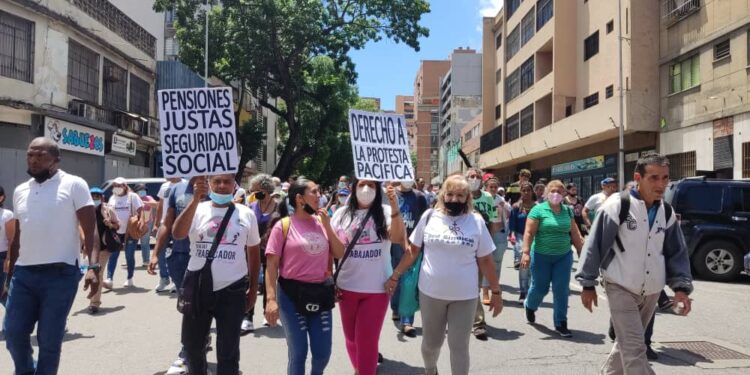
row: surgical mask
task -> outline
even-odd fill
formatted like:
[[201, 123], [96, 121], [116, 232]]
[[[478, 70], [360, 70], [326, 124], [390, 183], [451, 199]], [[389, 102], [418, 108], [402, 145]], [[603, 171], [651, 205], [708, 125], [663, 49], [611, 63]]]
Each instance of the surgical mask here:
[[401, 183], [401, 187], [406, 190], [410, 190], [413, 188], [414, 184], [414, 182], [412, 181], [404, 181], [402, 182]]
[[263, 200], [265, 197], [265, 192], [259, 191], [255, 193], [255, 198], [258, 200]]
[[480, 180], [477, 178], [469, 178], [468, 180], [470, 189], [473, 193], [473, 191], [477, 191], [480, 189], [481, 185], [481, 180]]
[[303, 210], [307, 213], [311, 215], [313, 215], [316, 213], [315, 209], [310, 206], [309, 204], [305, 203]]
[[463, 214], [466, 208], [466, 203], [458, 202], [445, 202], [444, 204], [449, 216], [459, 216]]
[[347, 201], [348, 197], [349, 196], [339, 196], [338, 199], [339, 204], [341, 205], [345, 205]]
[[98, 200], [93, 200], [95, 207], [99, 207], [101, 205], [102, 201], [97, 199]]
[[372, 204], [375, 199], [376, 195], [376, 191], [368, 186], [357, 187], [357, 200], [365, 206], [368, 206]]
[[51, 177], [51, 174], [49, 170], [44, 170], [37, 173], [32, 173], [30, 169], [28, 171], [27, 169], [27, 174], [33, 178], [39, 183], [41, 183], [45, 181]]
[[209, 198], [210, 198], [212, 202], [218, 205], [225, 205], [231, 203], [233, 199], [233, 195], [231, 194], [221, 194], [213, 192], [209, 192]]
[[124, 188], [120, 187], [114, 187], [112, 190], [114, 194], [119, 196], [123, 194], [124, 192]]
[[347, 184], [344, 182], [339, 182], [338, 184], [338, 188], [340, 189], [344, 189], [347, 188]]
[[138, 193], [139, 197], [145, 197], [147, 194], [147, 192], [145, 191], [139, 191]]
[[559, 193], [555, 192], [548, 194], [547, 198], [549, 201], [551, 203], [556, 205], [561, 203], [563, 199], [563, 196]]

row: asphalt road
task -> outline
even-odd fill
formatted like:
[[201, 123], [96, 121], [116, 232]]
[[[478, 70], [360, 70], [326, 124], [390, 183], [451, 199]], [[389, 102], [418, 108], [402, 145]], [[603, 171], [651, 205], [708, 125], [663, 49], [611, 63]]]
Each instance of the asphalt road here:
[[[87, 301], [83, 292], [79, 292], [70, 315], [59, 374], [163, 374], [179, 350], [180, 316], [175, 309], [175, 296], [157, 295], [152, 291], [158, 280], [139, 267], [136, 272], [134, 288], [118, 288], [104, 294], [102, 310], [97, 316], [90, 316], [86, 311]], [[609, 317], [605, 299], [600, 299], [599, 308], [592, 314], [582, 308], [575, 284], [570, 297], [569, 327], [573, 332], [573, 339], [563, 339], [553, 332], [550, 294], [537, 314], [537, 325], [527, 325], [521, 304], [517, 300], [517, 274], [512, 267], [512, 254], [509, 250], [506, 254], [501, 278], [504, 289], [504, 311], [496, 319], [489, 318], [488, 341], [471, 340], [471, 374], [596, 374], [611, 348], [611, 341], [605, 336]], [[744, 277], [742, 281], [728, 284], [697, 281], [693, 309], [689, 318], [663, 313], [657, 316], [654, 338], [656, 348], [662, 356], [653, 365], [656, 374], [750, 374], [750, 277]], [[241, 369], [244, 374], [285, 374], [287, 355], [282, 328], [259, 327], [255, 333], [241, 339]], [[387, 360], [379, 368], [379, 374], [423, 374], [420, 350], [421, 337], [409, 338], [401, 336], [390, 320], [390, 313], [381, 334], [380, 350]], [[682, 349], [671, 347], [676, 342], [706, 341], [736, 350], [733, 355], [748, 355], [744, 360], [718, 360], [723, 354], [703, 352], [701, 356], [690, 355]], [[327, 374], [354, 374], [344, 348], [340, 320], [336, 314], [333, 353]], [[12, 374], [12, 363], [6, 350], [0, 350], [0, 374]], [[440, 373], [449, 374], [449, 355], [446, 343], [439, 364]], [[115, 286], [122, 285], [125, 270], [122, 266], [115, 275]], [[259, 297], [255, 325], [261, 321]], [[208, 361], [215, 364], [215, 352], [210, 352]], [[0, 308], [0, 318], [4, 318], [4, 310]], [[418, 316], [416, 326], [421, 326]]]

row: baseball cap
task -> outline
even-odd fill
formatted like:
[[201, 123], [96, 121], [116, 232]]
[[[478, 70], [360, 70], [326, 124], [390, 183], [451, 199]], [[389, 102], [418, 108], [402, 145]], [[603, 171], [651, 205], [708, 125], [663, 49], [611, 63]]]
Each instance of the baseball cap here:
[[499, 187], [498, 190], [498, 192], [505, 192], [505, 189], [503, 187]]
[[601, 181], [601, 185], [605, 185], [609, 184], [616, 183], [616, 181], [615, 179], [611, 177], [608, 177], [602, 180]]
[[123, 185], [126, 184], [126, 180], [122, 177], [118, 177], [113, 180], [113, 184]]
[[488, 172], [484, 174], [482, 178], [482, 181], [485, 182], [491, 178], [494, 177], [494, 174]]
[[98, 187], [93, 187], [91, 188], [90, 189], [90, 193], [93, 194], [101, 194], [103, 195], [104, 193], [102, 189]]

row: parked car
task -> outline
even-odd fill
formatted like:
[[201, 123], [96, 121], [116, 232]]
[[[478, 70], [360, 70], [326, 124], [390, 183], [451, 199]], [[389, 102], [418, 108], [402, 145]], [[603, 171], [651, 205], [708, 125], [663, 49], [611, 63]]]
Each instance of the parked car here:
[[750, 267], [746, 259], [750, 259], [750, 180], [727, 180], [696, 177], [670, 183], [664, 199], [672, 205], [682, 228], [689, 251], [694, 274], [703, 279], [715, 281], [729, 281], [738, 278], [743, 269]]
[[[161, 186], [167, 180], [163, 178], [125, 178], [126, 182], [131, 189], [135, 186], [141, 184], [145, 185], [148, 194], [155, 199], [159, 199], [157, 195]], [[112, 193], [111, 191], [113, 179], [107, 181], [103, 183], [101, 187], [104, 192], [105, 199], [109, 199]]]

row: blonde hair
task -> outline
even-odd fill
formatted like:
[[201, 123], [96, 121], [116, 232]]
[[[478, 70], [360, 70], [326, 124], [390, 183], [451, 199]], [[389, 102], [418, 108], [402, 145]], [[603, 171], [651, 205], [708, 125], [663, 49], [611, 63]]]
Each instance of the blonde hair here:
[[551, 180], [546, 186], [545, 191], [545, 195], [549, 194], [551, 189], [554, 188], [558, 187], [562, 189], [563, 191], [567, 191], [566, 190], [565, 186], [561, 180]]
[[473, 201], [472, 196], [468, 182], [466, 178], [460, 174], [456, 174], [448, 177], [444, 182], [438, 194], [435, 208], [443, 213], [447, 213], [445, 206], [445, 196], [447, 191], [452, 191], [459, 190], [465, 192], [467, 198], [465, 203], [466, 205], [465, 213], [473, 213]]

